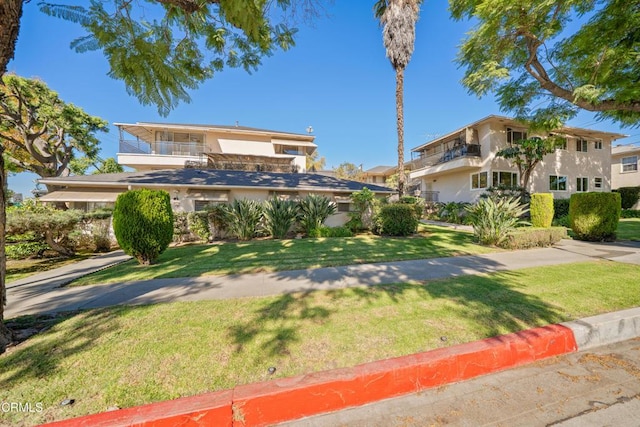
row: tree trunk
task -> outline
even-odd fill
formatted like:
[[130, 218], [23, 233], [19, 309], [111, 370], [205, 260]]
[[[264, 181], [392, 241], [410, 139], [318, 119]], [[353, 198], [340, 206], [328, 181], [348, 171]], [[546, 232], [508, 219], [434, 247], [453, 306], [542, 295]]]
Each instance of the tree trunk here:
[[5, 249], [6, 213], [5, 209], [6, 205], [6, 192], [7, 184], [3, 153], [4, 153], [4, 145], [0, 145], [0, 353], [4, 352], [7, 346], [12, 340], [12, 336], [11, 332], [4, 324], [4, 308], [6, 304], [6, 289], [5, 285], [6, 267]]
[[403, 197], [406, 179], [404, 168], [404, 128], [403, 105], [403, 95], [404, 73], [404, 69], [400, 67], [396, 69], [396, 101], [397, 123], [398, 145], [398, 194], [400, 198]]
[[45, 240], [48, 245], [55, 251], [64, 256], [70, 257], [75, 255], [74, 251], [60, 244], [55, 241], [51, 232], [47, 231], [45, 234]]
[[20, 22], [24, 0], [2, 0], [0, 3], [0, 27], [0, 78], [6, 72], [8, 63], [14, 56], [16, 42], [19, 34]]

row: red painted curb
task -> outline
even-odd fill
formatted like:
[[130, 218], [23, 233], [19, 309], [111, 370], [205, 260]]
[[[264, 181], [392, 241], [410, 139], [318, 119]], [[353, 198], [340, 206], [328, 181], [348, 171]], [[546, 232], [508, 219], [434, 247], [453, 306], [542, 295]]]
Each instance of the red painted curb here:
[[198, 426], [224, 426], [231, 427], [233, 423], [231, 408], [233, 390], [225, 390], [205, 394], [112, 411], [45, 424], [51, 427], [104, 427], [145, 426], [149, 427]]
[[471, 378], [558, 355], [576, 351], [577, 347], [572, 330], [561, 325], [552, 325], [516, 333], [499, 336], [479, 341], [407, 356], [368, 363], [352, 367], [240, 386], [231, 390], [180, 399], [62, 421], [48, 426], [112, 426], [129, 425], [150, 426], [197, 425], [236, 426], [263, 426], [360, 405]]

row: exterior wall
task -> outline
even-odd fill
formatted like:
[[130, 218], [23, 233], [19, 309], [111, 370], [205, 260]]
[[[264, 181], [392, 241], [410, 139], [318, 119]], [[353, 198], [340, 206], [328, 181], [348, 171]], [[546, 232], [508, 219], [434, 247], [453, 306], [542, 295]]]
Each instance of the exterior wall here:
[[437, 178], [422, 177], [422, 192], [431, 191], [438, 191], [438, 201], [446, 203], [449, 202], [471, 202], [475, 201], [483, 191], [471, 190], [470, 177], [471, 172], [464, 172], [438, 176]]
[[627, 187], [640, 186], [640, 170], [626, 172], [622, 172], [622, 158], [637, 156], [637, 161], [638, 169], [640, 169], [640, 149], [612, 155], [611, 172], [611, 178], [612, 180], [611, 185], [614, 190], [621, 187]]

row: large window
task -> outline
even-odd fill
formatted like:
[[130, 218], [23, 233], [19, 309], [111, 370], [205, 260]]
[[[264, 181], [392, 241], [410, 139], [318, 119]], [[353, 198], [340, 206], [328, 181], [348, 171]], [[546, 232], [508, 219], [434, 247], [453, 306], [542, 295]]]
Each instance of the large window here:
[[638, 170], [638, 156], [631, 156], [627, 157], [623, 157], [621, 161], [622, 168], [621, 172], [625, 173], [626, 172], [637, 172]]
[[517, 141], [527, 139], [527, 135], [526, 131], [520, 130], [516, 130], [511, 128], [507, 128], [507, 142], [510, 144], [517, 142]]
[[589, 179], [585, 177], [578, 177], [576, 182], [577, 186], [577, 192], [587, 192], [588, 190], [588, 185]]
[[549, 180], [549, 187], [550, 191], [566, 191], [567, 189], [567, 176], [562, 176], [550, 175]]
[[519, 183], [518, 180], [518, 174], [514, 172], [500, 171], [493, 171], [492, 174], [492, 184], [494, 187], [499, 186], [512, 188], [517, 187]]
[[471, 177], [471, 189], [473, 190], [480, 189], [484, 189], [488, 187], [488, 172], [479, 172], [481, 173], [472, 174]]
[[588, 144], [587, 140], [582, 139], [578, 139], [576, 142], [576, 150], [579, 152], [587, 152], [588, 150]]

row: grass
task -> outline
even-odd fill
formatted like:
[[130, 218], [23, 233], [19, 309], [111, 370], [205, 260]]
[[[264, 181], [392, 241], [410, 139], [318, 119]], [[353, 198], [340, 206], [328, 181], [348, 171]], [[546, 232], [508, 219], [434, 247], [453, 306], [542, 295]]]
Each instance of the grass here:
[[14, 260], [7, 260], [6, 265], [6, 280], [7, 284], [14, 281], [42, 272], [57, 268], [66, 265], [77, 262], [80, 260], [88, 258], [94, 255], [92, 252], [87, 254], [77, 254], [73, 258], [61, 257], [44, 258], [36, 259]]
[[[285, 377], [321, 370], [349, 366], [374, 360], [414, 353], [539, 326], [640, 305], [640, 266], [602, 261], [536, 268], [478, 276], [466, 276], [421, 284], [401, 284], [221, 301], [186, 302], [93, 310], [63, 318], [49, 330], [33, 337], [0, 357], [0, 401], [42, 403], [45, 409], [42, 413], [0, 413], [0, 424], [32, 424], [102, 411], [112, 406], [125, 407], [233, 387], [240, 384], [270, 379], [267, 369], [272, 366], [278, 368], [272, 377]], [[75, 399], [73, 406], [59, 406], [67, 398]], [[25, 327], [31, 319], [20, 319]]]
[[72, 283], [71, 286], [78, 286], [160, 278], [188, 277], [302, 269], [369, 263], [486, 253], [494, 250], [473, 243], [473, 234], [442, 227], [421, 227], [421, 235], [404, 238], [396, 238], [365, 235], [348, 238], [327, 238], [284, 240], [268, 240], [207, 245], [197, 245], [169, 248], [159, 258], [157, 264], [150, 266], [141, 266], [134, 260], [113, 267], [82, 278]]
[[618, 240], [631, 240], [640, 241], [640, 218], [631, 218], [629, 219], [621, 219], [616, 232]]

